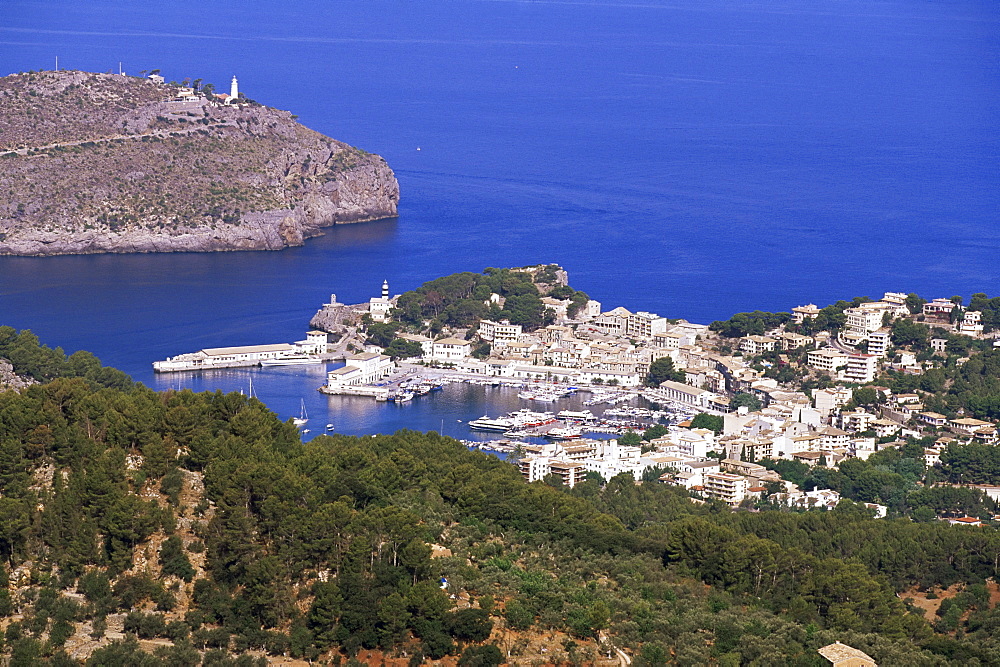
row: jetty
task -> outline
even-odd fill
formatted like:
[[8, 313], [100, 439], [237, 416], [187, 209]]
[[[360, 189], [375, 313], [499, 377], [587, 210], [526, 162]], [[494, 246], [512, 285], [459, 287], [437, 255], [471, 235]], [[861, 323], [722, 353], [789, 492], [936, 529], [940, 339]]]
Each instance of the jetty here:
[[204, 348], [195, 352], [182, 354], [152, 363], [155, 373], [194, 371], [215, 369], [279, 365], [319, 364], [329, 360], [327, 353], [327, 332], [309, 331], [305, 340], [290, 343], [284, 343], [212, 348]]

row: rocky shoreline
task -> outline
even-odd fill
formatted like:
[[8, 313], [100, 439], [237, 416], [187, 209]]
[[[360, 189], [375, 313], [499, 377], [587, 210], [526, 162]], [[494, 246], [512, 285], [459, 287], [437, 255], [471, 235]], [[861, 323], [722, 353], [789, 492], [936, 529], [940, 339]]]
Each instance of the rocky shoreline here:
[[[329, 226], [396, 217], [399, 194], [398, 182], [384, 159], [305, 128], [290, 113], [249, 102], [221, 104], [206, 97], [177, 97], [182, 88], [131, 77], [73, 72], [40, 72], [0, 77], [0, 114], [11, 127], [0, 139], [0, 255], [42, 256], [72, 254], [276, 250], [300, 245]], [[93, 122], [80, 124], [81, 116]]]

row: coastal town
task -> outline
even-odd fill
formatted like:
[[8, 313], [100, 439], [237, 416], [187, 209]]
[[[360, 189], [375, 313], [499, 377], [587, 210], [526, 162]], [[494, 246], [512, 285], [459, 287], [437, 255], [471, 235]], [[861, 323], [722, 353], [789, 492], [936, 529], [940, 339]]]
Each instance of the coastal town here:
[[[532, 328], [503, 319], [479, 319], [473, 326], [420, 333], [392, 324], [401, 296], [391, 296], [386, 282], [378, 295], [361, 304], [340, 304], [335, 295], [317, 312], [306, 340], [293, 344], [205, 350], [156, 364], [159, 371], [228, 365], [317, 363], [337, 357], [345, 364], [328, 372], [321, 393], [372, 397], [377, 400], [405, 401], [458, 381], [516, 388], [532, 408], [505, 416], [485, 416], [468, 424], [471, 430], [502, 432], [504, 440], [472, 444], [509, 453], [529, 482], [552, 478], [572, 488], [593, 472], [605, 480], [625, 472], [638, 481], [656, 481], [685, 488], [694, 498], [713, 498], [735, 507], [765, 500], [793, 507], [836, 507], [841, 495], [827, 488], [803, 488], [778, 474], [774, 462], [835, 468], [843, 461], [860, 460], [919, 441], [919, 457], [928, 470], [935, 467], [950, 444], [997, 445], [996, 422], [942, 406], [939, 376], [945, 366], [960, 367], [979, 351], [997, 348], [994, 331], [986, 331], [982, 312], [952, 299], [923, 300], [905, 293], [887, 292], [879, 300], [861, 299], [822, 309], [813, 304], [798, 305], [785, 314], [739, 314], [730, 321], [706, 325], [618, 307], [606, 310], [592, 298], [572, 300], [562, 284], [538, 292], [548, 323]], [[577, 391], [589, 395], [586, 405], [604, 406], [600, 413], [545, 412], [544, 405]], [[1000, 488], [987, 484], [970, 485], [994, 501], [1000, 500]], [[978, 524], [980, 519], [945, 511], [942, 518], [963, 524]], [[503, 309], [504, 296], [491, 291], [483, 305]], [[891, 376], [914, 388], [902, 390], [877, 381]], [[610, 407], [643, 399], [654, 409]], [[886, 505], [871, 501], [865, 505], [878, 516], [886, 516]], [[544, 266], [518, 269], [536, 281]], [[371, 334], [389, 331], [388, 342]]]

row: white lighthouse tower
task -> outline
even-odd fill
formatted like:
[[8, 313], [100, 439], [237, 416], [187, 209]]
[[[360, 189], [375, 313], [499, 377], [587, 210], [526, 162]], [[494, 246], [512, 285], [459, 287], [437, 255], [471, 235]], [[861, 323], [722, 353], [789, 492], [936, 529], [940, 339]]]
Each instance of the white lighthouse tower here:
[[231, 102], [237, 102], [239, 98], [237, 77], [234, 75], [231, 82], [230, 94], [229, 97]]

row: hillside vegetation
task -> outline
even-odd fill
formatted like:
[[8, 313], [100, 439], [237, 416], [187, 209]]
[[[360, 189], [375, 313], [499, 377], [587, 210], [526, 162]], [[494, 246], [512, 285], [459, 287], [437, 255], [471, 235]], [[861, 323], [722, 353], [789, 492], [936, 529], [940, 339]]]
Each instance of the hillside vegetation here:
[[290, 113], [249, 102], [228, 106], [200, 97], [177, 101], [179, 87], [126, 76], [67, 71], [14, 74], [0, 79], [0, 165], [0, 254], [45, 254], [256, 249], [281, 249], [320, 234], [323, 226], [396, 216], [398, 183], [383, 159], [324, 136], [298, 124]]
[[[654, 484], [635, 485], [630, 476], [584, 482], [571, 491], [524, 481], [513, 466], [434, 433], [321, 437], [304, 444], [292, 423], [283, 423], [259, 401], [240, 394], [155, 392], [113, 373], [103, 379], [90, 356], [82, 373], [57, 349], [31, 353], [32, 335], [1, 328], [0, 343], [18, 372], [46, 380], [19, 391], [0, 392], [0, 604], [4, 651], [13, 664], [252, 664], [278, 656], [340, 661], [368, 649], [413, 663], [455, 655], [461, 664], [592, 662], [622, 646], [641, 664], [823, 665], [815, 649], [838, 639], [862, 649], [883, 664], [994, 664], [1000, 661], [1000, 614], [990, 597], [1000, 539], [993, 529], [967, 529], [897, 520], [876, 521], [849, 502], [833, 512], [735, 514], [719, 504], [694, 505], [683, 491]], [[937, 589], [954, 585], [960, 591], [932, 625], [895, 594], [908, 588]], [[61, 361], [70, 377], [49, 378], [45, 369]]]

